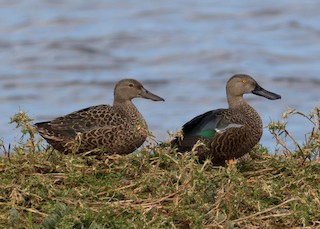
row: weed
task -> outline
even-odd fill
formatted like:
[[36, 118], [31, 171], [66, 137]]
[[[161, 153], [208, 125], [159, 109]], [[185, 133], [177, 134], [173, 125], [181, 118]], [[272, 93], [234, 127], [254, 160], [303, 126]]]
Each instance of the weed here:
[[[36, 138], [29, 118], [21, 112], [12, 119], [28, 138], [12, 148], [11, 152], [0, 158], [0, 224], [2, 228], [280, 228], [303, 227], [320, 227], [320, 191], [319, 137], [319, 111], [317, 107], [309, 116], [293, 111], [286, 113], [283, 121], [270, 123], [269, 127], [281, 149], [275, 154], [260, 145], [256, 146], [250, 155], [238, 161], [237, 166], [225, 167], [213, 166], [208, 159], [200, 164], [194, 152], [182, 154], [158, 144], [152, 137], [136, 153], [128, 155], [112, 155], [96, 156], [88, 154], [62, 154], [54, 150], [46, 150]], [[288, 122], [287, 118], [292, 115], [301, 115], [309, 122], [314, 124], [304, 143], [298, 143], [287, 129]], [[295, 142], [295, 148], [290, 148], [287, 143], [288, 140]]]

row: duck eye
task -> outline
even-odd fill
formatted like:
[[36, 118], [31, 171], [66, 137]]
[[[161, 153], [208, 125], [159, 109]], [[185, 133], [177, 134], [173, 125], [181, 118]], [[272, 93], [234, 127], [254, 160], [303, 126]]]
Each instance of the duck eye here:
[[134, 85], [133, 84], [129, 84], [129, 87], [133, 87]]

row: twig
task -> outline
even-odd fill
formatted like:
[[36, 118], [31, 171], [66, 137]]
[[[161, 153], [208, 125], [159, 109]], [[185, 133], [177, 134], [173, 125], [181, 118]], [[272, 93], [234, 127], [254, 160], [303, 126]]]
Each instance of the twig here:
[[177, 193], [178, 192], [174, 192], [157, 200], [149, 202], [146, 202], [149, 200], [140, 200], [138, 204], [136, 200], [122, 200], [114, 202], [110, 202], [110, 204], [114, 205], [118, 204], [123, 205], [127, 204], [133, 206], [142, 206], [143, 208], [147, 208], [147, 207], [161, 203], [161, 202], [166, 200], [176, 195]]
[[179, 166], [179, 170], [180, 169], [179, 162], [172, 157], [168, 154], [165, 154], [163, 155], [170, 159], [176, 164]]
[[272, 218], [280, 217], [284, 216], [288, 216], [292, 214], [291, 212], [289, 213], [283, 213], [275, 214], [264, 216], [259, 217], [258, 219], [263, 220], [263, 219]]
[[291, 198], [293, 199], [290, 199], [280, 204], [273, 207], [260, 212], [258, 212], [254, 214], [244, 217], [239, 219], [233, 220], [233, 223], [239, 222], [247, 219], [252, 218], [259, 215], [263, 214], [267, 212], [269, 212], [282, 206], [290, 202], [294, 201], [298, 201], [300, 199], [295, 198]]
[[299, 150], [302, 154], [303, 152], [299, 144], [294, 138], [291, 134], [291, 133], [286, 130], [285, 131], [285, 132], [292, 140], [299, 149]]
[[44, 217], [47, 217], [48, 215], [49, 214], [43, 213], [35, 209], [29, 208], [21, 207], [21, 209], [26, 211], [40, 215]]
[[[119, 191], [125, 189], [139, 185], [137, 183], [133, 183], [131, 184], [117, 188], [112, 190], [111, 192]], [[101, 193], [96, 194], [99, 195], [101, 195]], [[102, 192], [105, 193], [107, 192]]]
[[176, 195], [178, 192], [173, 192], [175, 193], [172, 193], [157, 200], [151, 202], [143, 203], [140, 205], [145, 205], [145, 206], [157, 204], [162, 202], [163, 201], [164, 201]]
[[[279, 144], [284, 148], [285, 148], [287, 152], [291, 153], [291, 151], [281, 139], [279, 139], [278, 135], [274, 133], [273, 135], [275, 138], [277, 142], [277, 144]], [[286, 153], [284, 153], [287, 158], [288, 154]]]

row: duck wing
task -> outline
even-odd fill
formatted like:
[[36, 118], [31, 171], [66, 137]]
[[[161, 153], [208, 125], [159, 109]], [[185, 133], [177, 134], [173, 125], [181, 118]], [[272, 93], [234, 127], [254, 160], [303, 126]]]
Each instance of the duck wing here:
[[111, 124], [112, 121], [115, 122], [117, 121], [113, 119], [112, 120], [111, 115], [115, 115], [113, 110], [111, 106], [107, 105], [101, 105], [95, 106], [90, 107], [77, 111], [64, 116], [59, 117], [51, 121], [36, 123], [35, 125], [40, 133], [47, 133], [45, 134], [51, 133], [51, 135], [57, 135], [74, 138], [78, 133], [85, 133], [97, 128], [106, 126]]
[[224, 132], [230, 128], [238, 128], [243, 125], [232, 122], [227, 114], [230, 111], [227, 109], [218, 109], [216, 110], [212, 110], [198, 116], [197, 116], [185, 124], [183, 125], [182, 129], [183, 135], [182, 139], [177, 139], [179, 138], [174, 139], [172, 143], [175, 145], [178, 145], [179, 150], [184, 151], [191, 150], [195, 143], [199, 140], [204, 140], [204, 141], [212, 139], [216, 134], [220, 134]]

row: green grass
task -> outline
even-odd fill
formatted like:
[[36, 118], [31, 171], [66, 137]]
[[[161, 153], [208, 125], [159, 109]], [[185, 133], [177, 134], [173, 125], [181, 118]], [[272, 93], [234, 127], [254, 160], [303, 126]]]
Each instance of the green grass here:
[[11, 120], [21, 129], [24, 137], [19, 144], [11, 149], [3, 146], [4, 156], [0, 158], [0, 228], [7, 228], [265, 228], [320, 227], [320, 197], [319, 122], [318, 108], [309, 115], [304, 115], [306, 121], [314, 121], [314, 127], [306, 137], [306, 141], [291, 149], [285, 145], [289, 140], [293, 141], [295, 137], [285, 129], [290, 115], [302, 115], [293, 111], [285, 114], [283, 121], [270, 123], [269, 128], [278, 143], [278, 151], [270, 155], [267, 149], [259, 145], [249, 155], [241, 159], [232, 167], [223, 167], [211, 166], [209, 159], [202, 164], [198, 162], [194, 151], [183, 155], [173, 150], [161, 147], [151, 140], [136, 154], [123, 156], [111, 155], [102, 157], [77, 155], [73, 154], [65, 155], [51, 149], [43, 149], [43, 142], [35, 137], [29, 118], [21, 111]]

